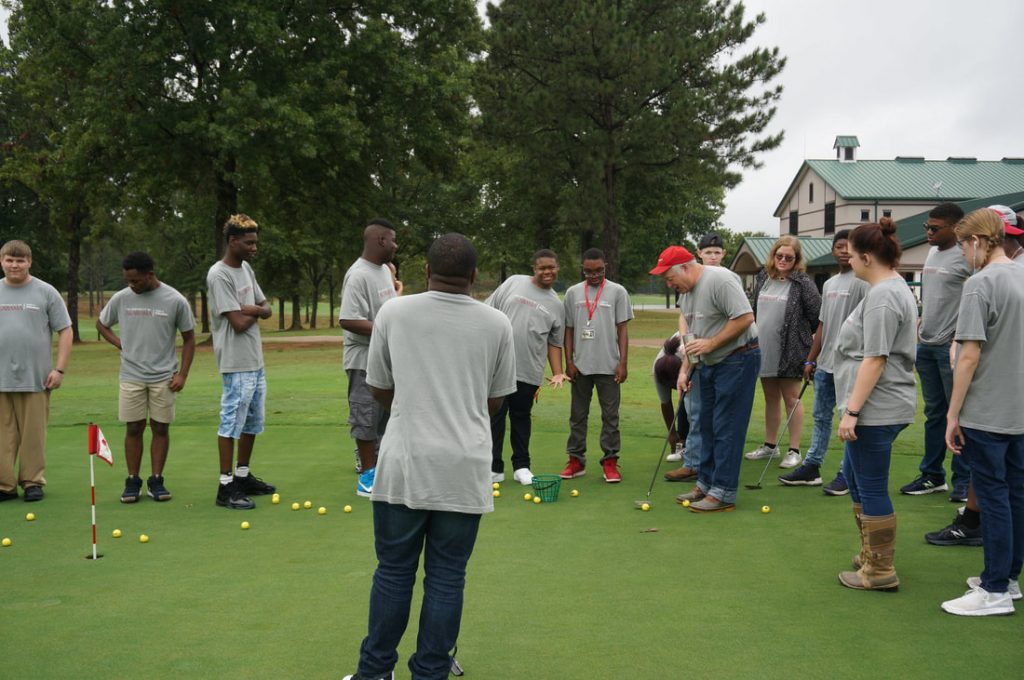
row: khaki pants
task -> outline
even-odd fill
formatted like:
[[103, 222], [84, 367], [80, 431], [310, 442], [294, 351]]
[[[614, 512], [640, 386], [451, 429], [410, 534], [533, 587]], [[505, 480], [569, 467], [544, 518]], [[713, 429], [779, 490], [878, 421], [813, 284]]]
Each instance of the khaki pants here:
[[[49, 392], [0, 392], [0, 491], [11, 493], [19, 483], [22, 487], [43, 486], [46, 482], [44, 477], [46, 436], [49, 413]], [[19, 473], [15, 476], [15, 462], [19, 460]]]

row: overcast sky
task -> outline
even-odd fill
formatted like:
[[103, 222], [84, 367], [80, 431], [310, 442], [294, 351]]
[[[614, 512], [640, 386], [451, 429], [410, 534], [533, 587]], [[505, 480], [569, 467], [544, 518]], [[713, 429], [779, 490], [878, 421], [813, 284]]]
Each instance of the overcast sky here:
[[[1005, 156], [1024, 156], [1024, 2], [1013, 0], [830, 0], [810, 4], [792, 0], [746, 0], [749, 15], [765, 12], [767, 20], [753, 36], [752, 45], [778, 46], [789, 62], [780, 77], [785, 89], [771, 131], [785, 130], [783, 145], [762, 157], [763, 168], [746, 172], [742, 184], [727, 194], [727, 206], [721, 222], [728, 229], [778, 232], [778, 221], [771, 215], [804, 158], [834, 158], [833, 140], [839, 133], [859, 136], [859, 159], [891, 159], [898, 155], [915, 155], [937, 160], [952, 156], [973, 156], [983, 160], [997, 160]], [[0, 7], [0, 26], [6, 38], [6, 12]]]

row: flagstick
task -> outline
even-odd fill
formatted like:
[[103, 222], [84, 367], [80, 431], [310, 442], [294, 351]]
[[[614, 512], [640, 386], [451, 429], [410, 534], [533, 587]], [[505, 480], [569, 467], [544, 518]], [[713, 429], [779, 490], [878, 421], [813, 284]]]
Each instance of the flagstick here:
[[90, 471], [91, 503], [92, 538], [92, 554], [91, 559], [97, 560], [97, 542], [96, 519], [95, 492], [94, 461], [94, 455], [89, 455]]

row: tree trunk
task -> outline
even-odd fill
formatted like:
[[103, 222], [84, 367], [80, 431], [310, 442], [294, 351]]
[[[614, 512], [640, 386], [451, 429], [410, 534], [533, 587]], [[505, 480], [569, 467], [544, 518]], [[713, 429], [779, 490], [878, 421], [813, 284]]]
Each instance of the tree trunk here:
[[72, 324], [73, 340], [76, 344], [81, 341], [78, 317], [79, 279], [81, 263], [81, 248], [82, 240], [81, 227], [85, 217], [77, 211], [72, 214], [69, 224], [69, 246], [67, 290], [67, 306]]
[[503, 283], [507, 277], [507, 264], [503, 261], [500, 267], [500, 279], [499, 283]]
[[614, 281], [618, 279], [619, 253], [619, 227], [617, 210], [616, 181], [616, 170], [613, 163], [608, 162], [605, 166], [604, 180], [605, 196], [604, 222], [602, 236], [602, 247], [606, 260], [606, 276]]
[[280, 295], [278, 299], [279, 301], [278, 326], [280, 331], [283, 331], [285, 328], [285, 298]]
[[335, 318], [334, 311], [335, 289], [335, 281], [332, 274], [327, 276], [328, 296], [328, 302], [329, 310], [328, 314], [329, 318], [329, 327], [334, 329]]
[[301, 297], [298, 293], [292, 295], [292, 324], [289, 330], [302, 330], [301, 313]]
[[201, 333], [210, 333], [209, 313], [208, 304], [207, 293], [204, 289], [200, 291], [201, 313]]
[[319, 297], [319, 283], [317, 283], [313, 289], [311, 305], [311, 317], [310, 328], [313, 329], [317, 328], [317, 320]]

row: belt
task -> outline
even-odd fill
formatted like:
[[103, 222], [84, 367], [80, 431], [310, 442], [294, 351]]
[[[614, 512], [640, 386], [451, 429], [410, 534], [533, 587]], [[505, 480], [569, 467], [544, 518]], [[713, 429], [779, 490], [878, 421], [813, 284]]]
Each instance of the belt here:
[[755, 349], [759, 349], [759, 344], [758, 339], [754, 339], [746, 344], [741, 346], [730, 352], [729, 356], [746, 352]]

